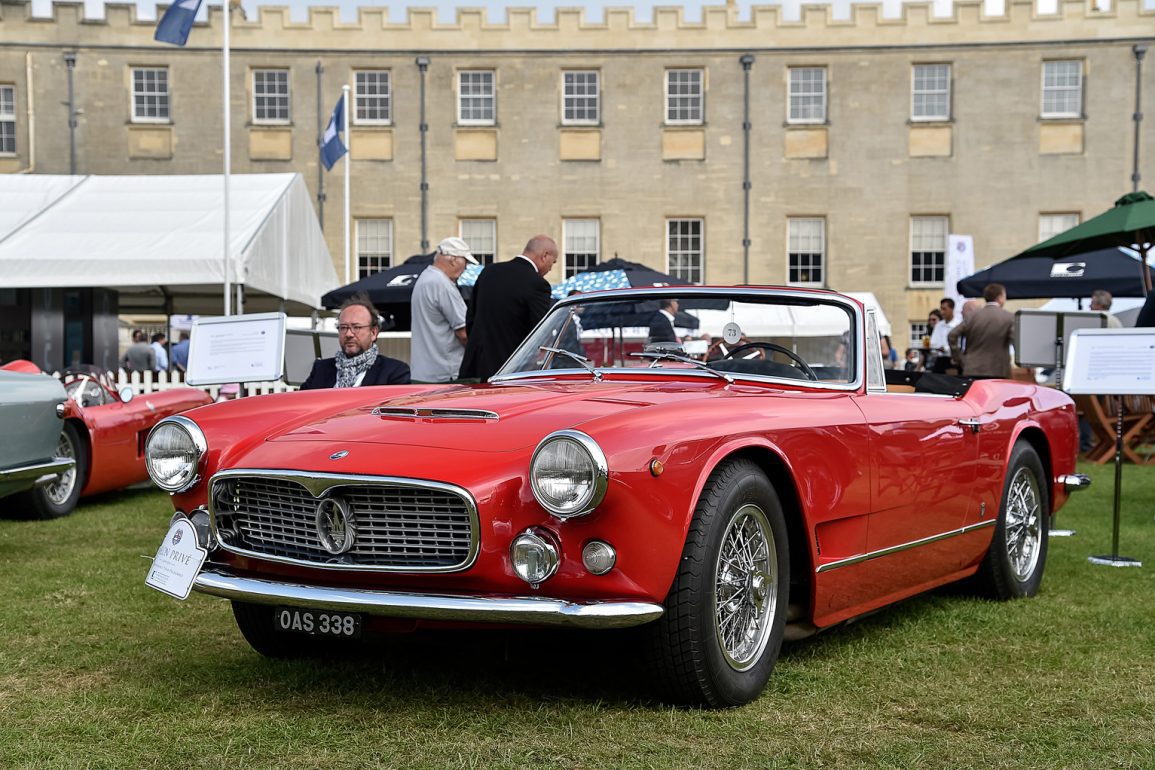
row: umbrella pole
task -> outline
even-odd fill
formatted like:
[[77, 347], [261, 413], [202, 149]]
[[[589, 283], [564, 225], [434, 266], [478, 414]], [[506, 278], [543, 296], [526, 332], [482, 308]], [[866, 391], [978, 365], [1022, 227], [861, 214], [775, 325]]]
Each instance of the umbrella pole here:
[[1120, 506], [1121, 500], [1121, 485], [1122, 477], [1124, 404], [1122, 395], [1116, 395], [1116, 411], [1117, 415], [1116, 432], [1115, 477], [1113, 522], [1112, 549], [1111, 555], [1092, 556], [1087, 558], [1091, 563], [1103, 566], [1130, 567], [1142, 567], [1142, 562], [1132, 558], [1119, 555]]

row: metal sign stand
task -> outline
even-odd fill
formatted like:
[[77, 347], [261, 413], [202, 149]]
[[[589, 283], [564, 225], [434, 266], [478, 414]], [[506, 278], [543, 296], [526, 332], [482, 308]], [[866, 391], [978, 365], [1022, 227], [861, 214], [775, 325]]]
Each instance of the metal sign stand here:
[[1117, 412], [1116, 433], [1115, 477], [1112, 546], [1112, 551], [1110, 555], [1091, 556], [1087, 558], [1091, 563], [1104, 566], [1127, 567], [1142, 567], [1142, 562], [1132, 558], [1119, 555], [1120, 508], [1121, 496], [1124, 408], [1122, 395], [1115, 395]]

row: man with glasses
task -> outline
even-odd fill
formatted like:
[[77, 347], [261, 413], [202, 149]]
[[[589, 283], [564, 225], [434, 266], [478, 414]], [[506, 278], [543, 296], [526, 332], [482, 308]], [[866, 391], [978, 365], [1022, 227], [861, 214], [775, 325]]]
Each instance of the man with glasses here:
[[549, 283], [544, 278], [559, 257], [556, 241], [545, 234], [530, 239], [520, 255], [511, 260], [491, 265], [480, 273], [466, 317], [467, 342], [459, 377], [485, 381], [498, 370], [552, 306]]
[[469, 264], [478, 264], [466, 242], [458, 237], [448, 237], [441, 241], [435, 254], [433, 263], [422, 272], [414, 284], [411, 301], [411, 360], [413, 381], [423, 383], [447, 383], [457, 378], [467, 341], [466, 326], [466, 306], [456, 283]]
[[348, 300], [342, 305], [338, 319], [338, 341], [341, 348], [334, 357], [316, 360], [308, 377], [301, 386], [301, 390], [328, 388], [343, 388], [360, 386], [406, 384], [410, 383], [410, 369], [405, 363], [380, 354], [376, 345], [379, 328], [378, 313], [366, 296], [358, 295]]

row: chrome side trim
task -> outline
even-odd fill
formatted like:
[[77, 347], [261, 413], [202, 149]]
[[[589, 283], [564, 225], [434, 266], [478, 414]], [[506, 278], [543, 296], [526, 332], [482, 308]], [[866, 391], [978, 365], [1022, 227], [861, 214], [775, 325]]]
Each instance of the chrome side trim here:
[[495, 411], [477, 409], [439, 408], [381, 407], [377, 407], [370, 413], [374, 416], [394, 417], [413, 419], [481, 420], [488, 420], [497, 421], [500, 417]]
[[640, 625], [657, 619], [665, 612], [661, 604], [631, 601], [578, 603], [543, 597], [484, 597], [443, 595], [301, 585], [242, 577], [206, 569], [197, 576], [193, 586], [196, 591], [233, 600], [264, 604], [282, 604], [328, 610], [356, 612], [388, 617], [468, 622], [529, 624], [599, 629], [618, 628]]
[[996, 524], [995, 519], [965, 526], [959, 529], [934, 535], [914, 541], [893, 546], [876, 551], [821, 565], [816, 569], [816, 573], [821, 573], [875, 559], [913, 548], [971, 532], [982, 528], [991, 527]]
[[66, 472], [74, 466], [76, 461], [72, 458], [56, 457], [49, 461], [14, 468], [0, 469], [0, 482], [7, 482], [30, 481], [36, 483], [43, 483], [45, 475], [52, 479]]
[[[349, 475], [268, 469], [234, 468], [219, 471], [210, 478], [208, 505], [212, 533], [223, 550], [242, 556], [317, 569], [390, 573], [447, 573], [463, 571], [471, 567], [476, 560], [480, 549], [480, 524], [476, 500], [466, 489], [452, 484], [408, 478], [384, 476]], [[468, 512], [471, 530], [468, 556], [462, 563], [449, 567], [391, 567], [320, 563], [243, 549], [227, 543], [218, 530], [214, 490], [216, 482], [235, 477], [254, 477], [297, 482], [319, 501], [327, 491], [335, 487], [356, 485], [373, 486], [403, 486], [424, 489], [435, 489], [454, 494], [462, 499]]]
[[1058, 477], [1057, 481], [1064, 486], [1067, 492], [1071, 492], [1078, 491], [1089, 488], [1091, 484], [1091, 480], [1087, 475], [1075, 473], [1076, 474], [1063, 474]]

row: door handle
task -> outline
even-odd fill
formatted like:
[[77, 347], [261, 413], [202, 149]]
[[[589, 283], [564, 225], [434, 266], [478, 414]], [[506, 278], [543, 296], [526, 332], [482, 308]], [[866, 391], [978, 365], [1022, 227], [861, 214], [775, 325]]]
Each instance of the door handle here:
[[975, 418], [967, 418], [959, 420], [959, 424], [962, 426], [969, 427], [974, 434], [980, 433], [981, 425], [979, 420]]

